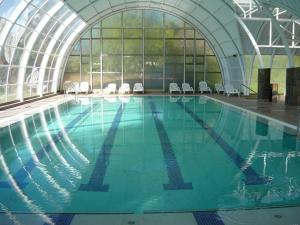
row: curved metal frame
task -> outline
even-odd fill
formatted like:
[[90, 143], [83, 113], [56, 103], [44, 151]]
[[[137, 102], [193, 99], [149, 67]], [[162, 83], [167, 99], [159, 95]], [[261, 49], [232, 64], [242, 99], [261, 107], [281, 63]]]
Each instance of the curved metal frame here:
[[[93, 17], [93, 21], [90, 20], [87, 29], [95, 23], [100, 20], [116, 13], [119, 12], [132, 9], [153, 9], [163, 11], [169, 14], [174, 15], [182, 19], [195, 27], [197, 31], [202, 30], [201, 34], [210, 42], [210, 45], [216, 54], [219, 63], [222, 71], [223, 79], [230, 81], [230, 78], [226, 58], [228, 58], [222, 48], [220, 44], [209, 29], [202, 24], [198, 19], [184, 11], [173, 6], [168, 5], [163, 3], [155, 3], [147, 1], [147, 7], [140, 6], [141, 2], [138, 2], [140, 4], [136, 7], [137, 2], [132, 2], [113, 6], [109, 9], [103, 11], [99, 13], [97, 17]], [[233, 44], [239, 56], [238, 59], [240, 67], [242, 74], [242, 82], [245, 83], [245, 73], [243, 65], [244, 65], [241, 58], [242, 53], [229, 32], [219, 19], [216, 18], [213, 14], [198, 3], [193, 2], [203, 9], [208, 14], [213, 17], [228, 36]], [[84, 31], [76, 38], [76, 40], [72, 44], [71, 48], [75, 43]], [[179, 15], [176, 11], [180, 12], [186, 16]], [[70, 48], [67, 52], [69, 56], [71, 50]], [[62, 73], [60, 77], [60, 82], [62, 82]], [[90, 6], [91, 4], [81, 9], [82, 10]], [[206, 35], [203, 35], [204, 31], [206, 31]], [[211, 44], [213, 39], [215, 44]], [[63, 69], [66, 65], [66, 61], [63, 67]]]

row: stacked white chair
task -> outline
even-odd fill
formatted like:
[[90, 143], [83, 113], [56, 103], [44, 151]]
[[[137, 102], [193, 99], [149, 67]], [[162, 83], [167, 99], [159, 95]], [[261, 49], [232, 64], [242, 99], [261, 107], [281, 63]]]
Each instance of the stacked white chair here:
[[223, 92], [227, 94], [227, 96], [233, 95], [237, 94], [236, 95], [240, 96], [240, 91], [232, 86], [231, 84], [225, 84], [224, 86], [225, 92]]
[[104, 88], [103, 91], [104, 94], [115, 94], [116, 92], [116, 84], [114, 83], [110, 83], [107, 85], [108, 86]]
[[189, 83], [183, 83], [182, 86], [182, 90], [184, 94], [187, 93], [194, 93], [194, 89], [191, 87]]
[[212, 91], [210, 87], [209, 87], [205, 81], [200, 81], [199, 84], [199, 92], [202, 94], [206, 92], [212, 93]]
[[124, 94], [128, 93], [129, 94], [131, 90], [130, 89], [130, 85], [127, 83], [123, 83], [119, 89], [118, 93], [120, 94]]
[[142, 83], [135, 83], [133, 89], [133, 93], [144, 93], [144, 88]]
[[181, 89], [179, 87], [177, 83], [170, 83], [169, 86], [169, 92], [170, 94], [175, 93], [181, 93]]
[[222, 84], [218, 83], [216, 83], [215, 86], [215, 91], [218, 93], [216, 94], [225, 93], [225, 90]]

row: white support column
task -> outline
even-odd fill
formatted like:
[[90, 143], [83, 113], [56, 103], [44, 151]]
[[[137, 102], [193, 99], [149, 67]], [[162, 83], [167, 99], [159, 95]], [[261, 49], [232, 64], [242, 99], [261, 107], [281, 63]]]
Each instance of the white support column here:
[[76, 17], [75, 13], [74, 15], [73, 13], [59, 28], [51, 40], [46, 50], [40, 67], [41, 67], [39, 76], [38, 87], [38, 95], [41, 96], [43, 95], [43, 84], [46, 68], [47, 65], [51, 54], [55, 45], [65, 30], [68, 25], [72, 22], [73, 22]]
[[72, 46], [70, 46], [74, 40], [76, 38], [77, 38], [80, 33], [86, 26], [85, 22], [84, 24], [83, 22], [82, 24], [78, 26], [76, 30], [71, 34], [65, 43], [59, 54], [55, 67], [55, 71], [53, 76], [52, 91], [53, 92], [57, 92], [58, 86], [58, 80], [60, 79], [60, 75], [65, 71], [62, 71], [62, 64], [63, 66], [65, 59], [66, 61], [66, 54], [70, 48]]
[[31, 51], [34, 45], [40, 34], [40, 33], [47, 24], [53, 15], [63, 6], [63, 2], [59, 2], [54, 6], [53, 6], [49, 12], [43, 18], [38, 25], [35, 30], [29, 38], [24, 50], [22, 56], [20, 60], [20, 66], [18, 76], [17, 98], [18, 99], [23, 102], [23, 89], [24, 81], [26, 70], [27, 65], [30, 57]]

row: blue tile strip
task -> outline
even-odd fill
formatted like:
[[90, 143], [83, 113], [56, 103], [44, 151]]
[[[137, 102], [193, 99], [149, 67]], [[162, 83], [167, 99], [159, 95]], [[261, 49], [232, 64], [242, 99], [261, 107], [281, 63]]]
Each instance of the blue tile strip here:
[[44, 223], [44, 225], [53, 225], [53, 224], [58, 225], [71, 225], [73, 219], [75, 215], [76, 214], [53, 214], [49, 216], [52, 221], [52, 224], [50, 223]]
[[[19, 169], [13, 177], [19, 188], [23, 189], [29, 184], [26, 182], [25, 181], [28, 176], [36, 167], [36, 165], [33, 159], [30, 159], [25, 165], [25, 166]], [[69, 123], [68, 124], [65, 129], [68, 131], [75, 127], [80, 120], [88, 114], [91, 110], [92, 109], [88, 108], [77, 116]], [[36, 155], [40, 162], [46, 155], [46, 151], [47, 153], [52, 150], [51, 145], [50, 143], [48, 144], [37, 151]], [[0, 188], [11, 188], [10, 183], [6, 181], [2, 181], [1, 183], [0, 181]], [[52, 138], [55, 143], [59, 141], [60, 137], [62, 137], [63, 136], [61, 131], [59, 131], [56, 137]]]
[[218, 212], [193, 212], [193, 215], [197, 223], [197, 225], [225, 225], [221, 218], [220, 217], [217, 213]]
[[122, 104], [119, 108], [117, 112], [110, 128], [103, 143], [95, 164], [95, 166], [91, 176], [88, 184], [81, 184], [79, 188], [80, 191], [106, 192], [110, 191], [109, 190], [109, 185], [103, 183], [105, 178], [106, 172], [108, 166], [109, 160], [113, 146], [116, 135], [119, 125], [120, 124], [122, 115], [125, 108], [126, 104]]
[[203, 120], [191, 110], [187, 107], [184, 106], [182, 102], [181, 103], [180, 101], [176, 103], [188, 114], [201, 126], [207, 131], [207, 132], [214, 140], [224, 151], [231, 159], [236, 165], [243, 173], [245, 175], [246, 179], [244, 180], [246, 185], [256, 185], [265, 184], [269, 182], [271, 180], [267, 177], [263, 177], [256, 173], [256, 171], [250, 166], [246, 167], [246, 170], [244, 167], [246, 164], [246, 162], [239, 153], [237, 153], [235, 149], [234, 149], [211, 127]]
[[150, 104], [152, 115], [154, 119], [156, 127], [159, 137], [162, 148], [167, 171], [169, 180], [169, 183], [163, 185], [165, 190], [176, 190], [189, 189], [193, 189], [192, 184], [193, 183], [185, 183], [175, 154], [171, 143], [166, 130], [160, 118], [159, 118], [155, 104], [151, 101]]

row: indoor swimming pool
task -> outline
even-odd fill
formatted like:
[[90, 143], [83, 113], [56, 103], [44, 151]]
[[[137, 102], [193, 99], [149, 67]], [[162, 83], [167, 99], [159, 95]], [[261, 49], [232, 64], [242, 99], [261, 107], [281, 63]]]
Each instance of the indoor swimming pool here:
[[0, 128], [0, 212], [45, 213], [130, 213], [210, 211], [238, 209], [250, 209], [295, 206], [300, 204], [300, 162], [299, 143], [294, 129], [284, 124], [213, 100], [204, 96], [146, 96], [142, 97], [118, 97], [96, 98], [80, 97], [35, 113], [6, 127]]

